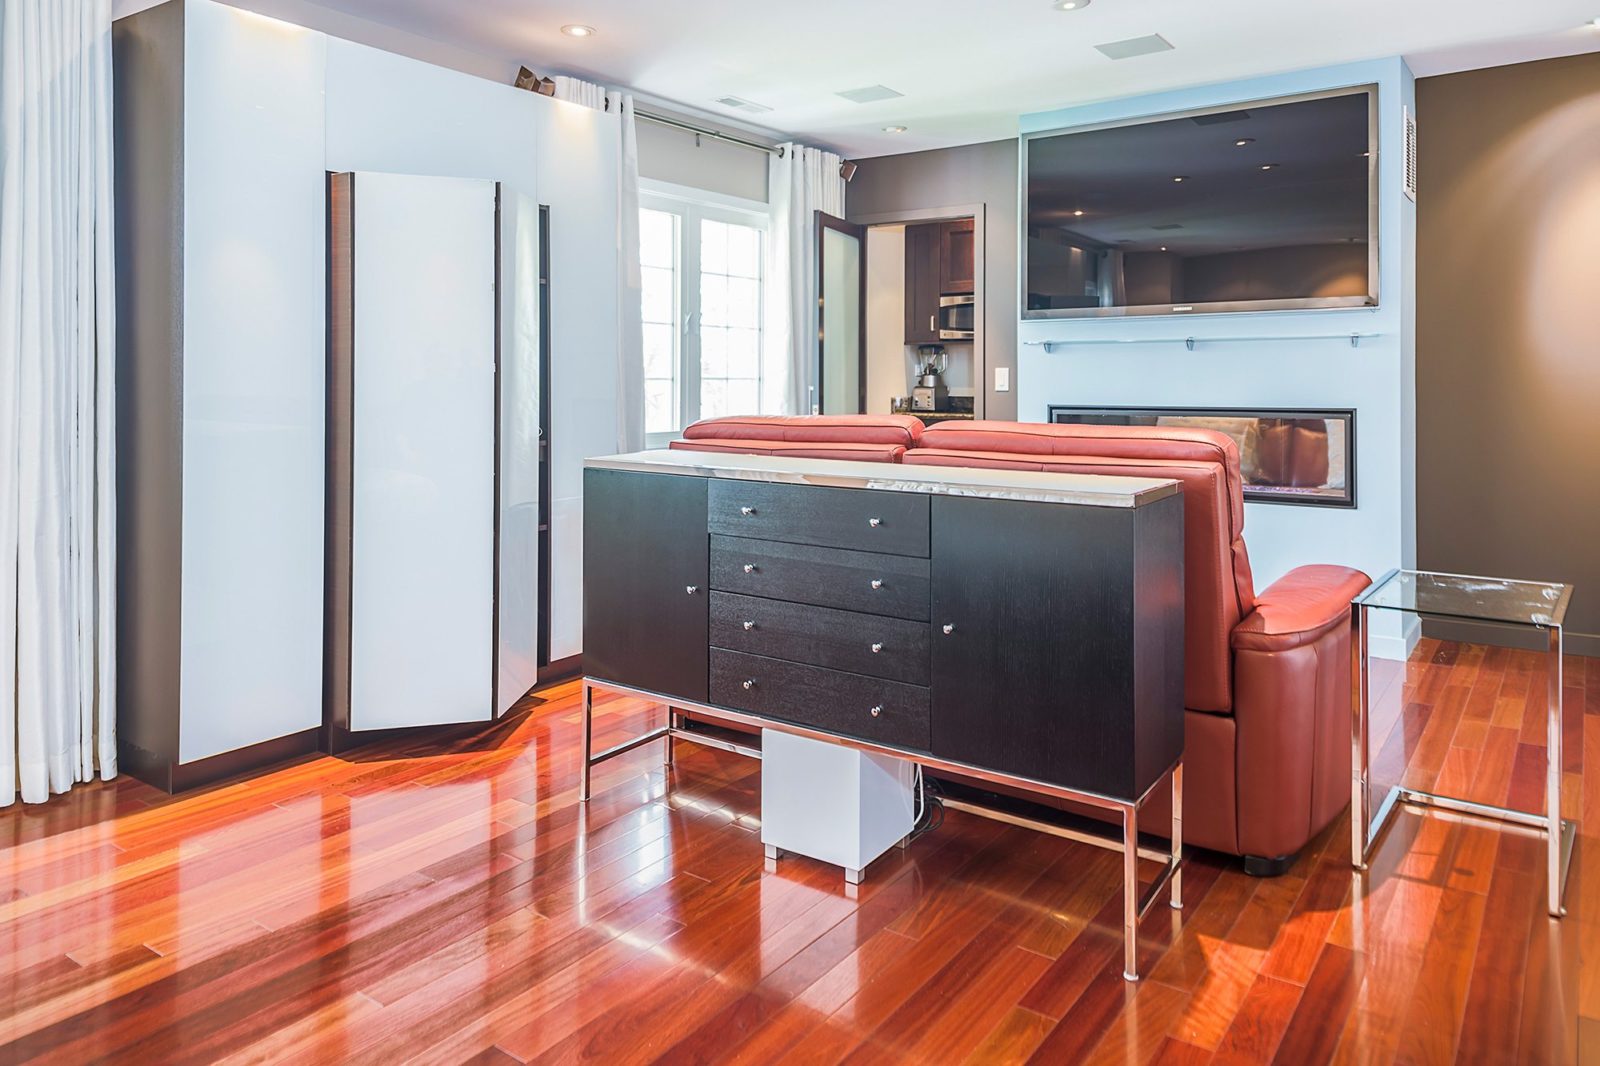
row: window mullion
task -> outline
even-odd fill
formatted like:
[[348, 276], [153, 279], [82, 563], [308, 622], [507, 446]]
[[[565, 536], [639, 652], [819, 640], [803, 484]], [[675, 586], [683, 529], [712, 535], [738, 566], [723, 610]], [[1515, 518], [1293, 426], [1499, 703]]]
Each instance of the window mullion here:
[[701, 253], [700, 246], [700, 214], [694, 207], [685, 207], [682, 216], [680, 295], [682, 314], [682, 334], [680, 375], [682, 408], [685, 424], [699, 419], [701, 407], [700, 274]]

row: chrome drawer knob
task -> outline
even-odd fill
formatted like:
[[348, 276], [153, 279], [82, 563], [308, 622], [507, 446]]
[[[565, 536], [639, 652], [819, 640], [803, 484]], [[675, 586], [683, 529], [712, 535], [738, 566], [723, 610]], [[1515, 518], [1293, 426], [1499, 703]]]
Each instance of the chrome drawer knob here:
[[698, 590], [698, 586], [694, 585], [686, 585], [686, 593], [690, 595], [696, 594]]
[[869, 519], [869, 526], [875, 528], [879, 527], [881, 524], [881, 519], [874, 517]]
[[755, 687], [756, 683], [753, 679], [747, 679], [742, 682], [742, 687], [747, 690], [751, 690]]
[[881, 642], [875, 642], [871, 644], [871, 651], [874, 653], [881, 653], [884, 646]]
[[743, 622], [743, 628], [747, 631], [753, 630], [755, 627], [755, 622], [751, 620], [747, 620]]
[[951, 635], [954, 631], [954, 624], [943, 624], [942, 630], [945, 635]]
[[872, 589], [877, 590], [883, 588], [884, 582], [880, 579], [871, 579], [870, 585]]
[[884, 709], [882, 704], [874, 706], [870, 710], [871, 717], [879, 717]]
[[747, 563], [743, 565], [743, 572], [747, 574], [756, 572], [757, 568], [755, 564], [751, 563]]
[[741, 515], [746, 516], [751, 516], [756, 513], [755, 508], [748, 506], [741, 506], [740, 511]]

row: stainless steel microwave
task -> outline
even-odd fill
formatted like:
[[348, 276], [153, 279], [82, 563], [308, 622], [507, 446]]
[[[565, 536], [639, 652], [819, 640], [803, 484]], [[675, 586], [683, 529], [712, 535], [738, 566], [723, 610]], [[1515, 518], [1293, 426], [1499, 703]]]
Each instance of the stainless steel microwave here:
[[975, 300], [972, 294], [941, 296], [938, 314], [938, 337], [945, 340], [969, 340], [975, 337]]

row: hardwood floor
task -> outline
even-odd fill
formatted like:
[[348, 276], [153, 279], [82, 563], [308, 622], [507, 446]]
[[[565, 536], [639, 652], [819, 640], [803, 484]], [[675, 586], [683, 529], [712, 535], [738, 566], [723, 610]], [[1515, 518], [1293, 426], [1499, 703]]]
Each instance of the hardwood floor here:
[[[1584, 820], [1564, 922], [1545, 918], [1541, 840], [1464, 821], [1402, 812], [1363, 876], [1348, 867], [1348, 825], [1341, 819], [1280, 879], [1254, 880], [1222, 856], [1195, 854], [1186, 877], [1186, 910], [1155, 907], [1143, 927], [1145, 980], [1132, 986], [1121, 979], [1116, 855], [962, 814], [873, 866], [859, 891], [847, 892], [838, 869], [795, 857], [765, 870], [759, 840], [759, 763], [684, 743], [670, 772], [653, 744], [602, 766], [588, 810], [577, 804], [577, 686], [558, 687], [491, 732], [315, 759], [263, 776], [172, 800], [130, 780], [82, 788], [43, 807], [0, 811], [0, 1062], [164, 1061], [794, 1062], [1539, 1063], [1600, 1053], [1600, 659], [1567, 661], [1566, 813]], [[1542, 665], [1534, 654], [1425, 642], [1411, 663], [1388, 670], [1376, 687], [1390, 714], [1381, 764], [1411, 781], [1494, 801], [1540, 806]], [[632, 700], [603, 701], [596, 744], [622, 740], [657, 712]]]

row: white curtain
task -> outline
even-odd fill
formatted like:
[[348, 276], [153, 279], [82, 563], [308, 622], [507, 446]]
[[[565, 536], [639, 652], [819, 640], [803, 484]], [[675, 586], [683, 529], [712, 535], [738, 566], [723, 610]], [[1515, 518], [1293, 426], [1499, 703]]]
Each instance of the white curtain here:
[[571, 77], [557, 76], [555, 98], [618, 114], [621, 131], [619, 181], [617, 204], [619, 225], [618, 272], [618, 388], [617, 393], [618, 449], [621, 453], [641, 450], [645, 444], [639, 217], [639, 176], [633, 96], [609, 90], [599, 85]]
[[81, 781], [115, 776], [114, 364], [112, 263], [111, 0], [0, 0], [0, 619], [0, 804], [41, 802]]
[[815, 212], [819, 211], [842, 218], [845, 213], [845, 183], [840, 174], [841, 157], [828, 151], [789, 143], [769, 162], [769, 197], [772, 219], [768, 273], [767, 330], [762, 402], [764, 413], [811, 414], [815, 406], [819, 359], [817, 319], [816, 236]]

